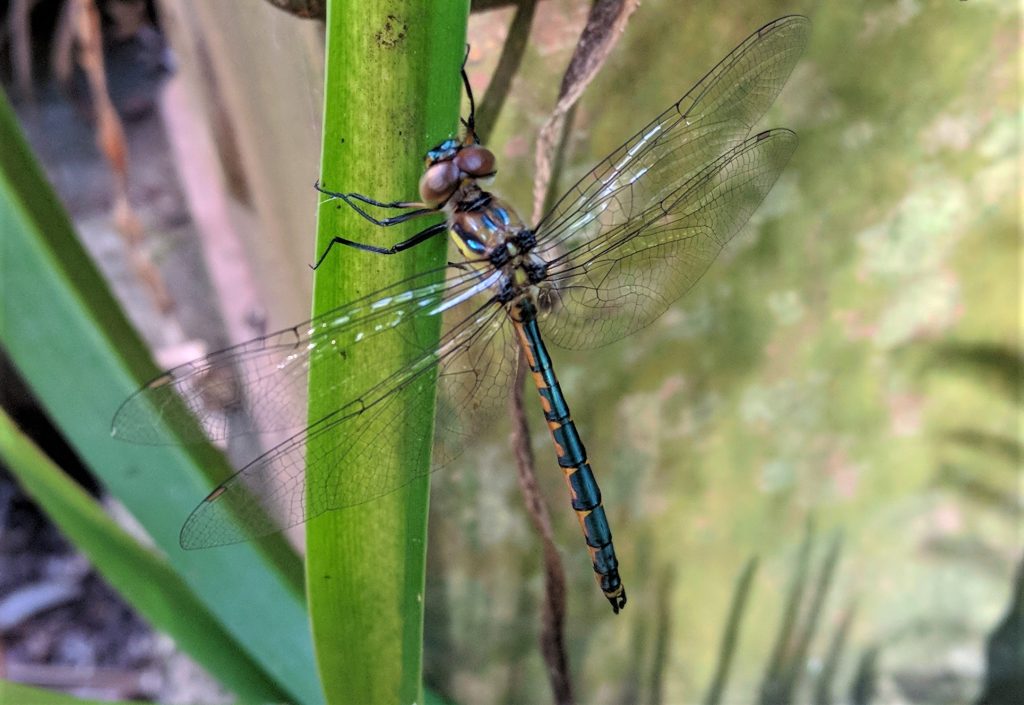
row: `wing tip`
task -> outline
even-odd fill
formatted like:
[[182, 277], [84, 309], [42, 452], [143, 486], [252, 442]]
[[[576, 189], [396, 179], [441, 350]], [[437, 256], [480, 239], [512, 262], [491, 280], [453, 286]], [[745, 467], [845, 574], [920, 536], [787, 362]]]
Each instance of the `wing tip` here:
[[179, 535], [179, 546], [184, 550], [189, 551], [242, 542], [239, 540], [222, 540], [209, 531], [210, 523], [207, 519], [209, 508], [216, 503], [217, 499], [222, 496], [227, 489], [226, 485], [221, 484], [207, 495], [192, 511], [182, 526]]
[[142, 399], [148, 387], [143, 387], [132, 394], [119, 405], [110, 421], [110, 437], [118, 441], [140, 445], [156, 446], [162, 444], [160, 437], [151, 424], [140, 422], [138, 414], [133, 412]]
[[812, 22], [808, 16], [800, 14], [788, 14], [775, 19], [765, 24], [754, 33], [755, 36], [760, 37], [784, 27], [801, 29], [803, 32], [808, 34], [812, 26]]
[[768, 139], [785, 138], [794, 142], [798, 142], [799, 138], [796, 132], [789, 128], [779, 127], [781, 128], [770, 128], [762, 131], [745, 141], [747, 143], [754, 143], [763, 141]]

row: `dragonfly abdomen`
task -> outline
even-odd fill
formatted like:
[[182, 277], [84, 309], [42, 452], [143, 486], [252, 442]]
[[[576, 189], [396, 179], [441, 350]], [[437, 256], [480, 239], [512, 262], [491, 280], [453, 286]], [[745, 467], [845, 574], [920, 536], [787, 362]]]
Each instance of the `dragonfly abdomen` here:
[[542, 402], [546, 420], [556, 448], [556, 453], [570, 492], [571, 505], [579, 521], [590, 553], [596, 581], [616, 614], [626, 604], [626, 595], [618, 570], [618, 563], [607, 518], [603, 508], [600, 490], [587, 458], [587, 454], [557, 380], [550, 357], [541, 338], [536, 318], [536, 308], [529, 298], [524, 298], [515, 304], [517, 310], [513, 319]]

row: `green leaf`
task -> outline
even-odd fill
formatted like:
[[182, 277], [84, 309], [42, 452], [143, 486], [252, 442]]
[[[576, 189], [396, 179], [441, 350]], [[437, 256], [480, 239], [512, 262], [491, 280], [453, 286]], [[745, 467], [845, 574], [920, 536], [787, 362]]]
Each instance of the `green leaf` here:
[[[53, 421], [87, 464], [143, 525], [173, 567], [242, 647], [298, 702], [315, 703], [322, 700], [312, 656], [312, 646], [301, 588], [301, 563], [281, 540], [202, 551], [182, 551], [178, 545], [178, 530], [191, 509], [220, 480], [232, 471], [221, 454], [209, 445], [136, 446], [111, 439], [109, 423], [122, 400], [157, 372], [147, 351], [76, 238], [68, 217], [40, 170], [22, 136], [6, 98], [0, 94], [0, 263], [4, 287], [0, 317], [0, 342]], [[155, 430], [174, 443], [174, 430], [161, 427]]]
[[281, 701], [286, 697], [276, 684], [267, 678], [262, 669], [240, 651], [238, 644], [221, 627], [164, 560], [141, 546], [115, 524], [91, 498], [18, 430], [12, 420], [0, 409], [0, 455], [25, 491], [49, 514], [64, 533], [90, 560], [111, 585], [120, 592], [151, 625], [168, 634], [214, 676], [245, 700], [255, 702]]
[[[425, 151], [456, 132], [468, 5], [465, 0], [438, 3], [410, 0], [384, 3], [330, 3], [328, 11], [324, 126], [321, 179], [327, 187], [359, 192], [381, 200], [415, 200]], [[329, 703], [422, 703], [423, 605], [428, 484], [425, 478], [374, 501], [312, 519], [307, 530], [307, 587], [319, 668]], [[390, 258], [338, 246], [317, 271], [314, 289], [314, 316], [412, 275], [444, 264], [446, 242], [438, 238]], [[343, 363], [313, 364], [310, 373], [310, 386], [332, 385], [341, 390], [337, 399], [311, 402], [310, 419], [320, 418], [364, 391], [366, 378], [379, 379], [385, 371], [379, 361], [409, 359], [408, 337], [422, 344], [440, 335], [436, 320], [402, 336], [376, 336], [347, 351]], [[379, 246], [395, 244], [439, 220], [427, 217], [399, 227], [375, 228], [337, 200], [323, 200], [318, 213], [318, 255], [336, 235]], [[373, 453], [374, 472], [409, 476], [430, 466], [429, 434], [405, 434], [401, 426], [385, 428], [372, 442], [388, 452]], [[307, 455], [333, 453], [336, 476], [344, 473], [347, 462], [355, 472], [368, 461], [350, 451], [345, 458], [331, 450], [360, 441], [346, 436], [348, 423], [309, 440]], [[433, 427], [433, 383], [389, 406], [387, 412], [420, 429]], [[308, 486], [314, 486], [330, 469], [311, 468]]]
[[97, 701], [89, 699], [82, 699], [62, 693], [33, 687], [0, 679], [0, 703], [23, 705], [146, 705], [137, 701], [130, 703], [126, 701], [117, 702], [111, 701]]

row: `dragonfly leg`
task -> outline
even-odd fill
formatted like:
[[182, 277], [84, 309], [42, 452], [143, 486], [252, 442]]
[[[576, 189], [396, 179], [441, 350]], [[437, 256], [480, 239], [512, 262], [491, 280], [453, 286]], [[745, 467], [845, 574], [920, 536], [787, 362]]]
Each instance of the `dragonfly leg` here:
[[359, 243], [336, 236], [330, 242], [315, 264], [311, 265], [311, 269], [316, 270], [326, 258], [334, 245], [342, 245], [382, 255], [392, 255], [415, 246], [438, 234], [446, 232], [448, 226], [442, 222], [421, 231], [407, 240], [400, 242], [389, 248], [383, 248], [363, 243]]
[[346, 200], [350, 199], [354, 199], [370, 205], [382, 208], [402, 209], [420, 207], [425, 205], [420, 202], [411, 202], [401, 201], [383, 202], [361, 194], [353, 192], [349, 193], [337, 192], [326, 189], [318, 181], [314, 183], [314, 188], [321, 193], [334, 197]]
[[478, 144], [479, 140], [475, 132], [475, 102], [471, 86], [465, 68], [469, 53], [470, 47], [467, 43], [463, 63], [460, 71], [462, 79], [470, 105], [470, 114], [467, 120], [460, 117], [460, 120], [468, 132], [464, 141], [465, 144]]
[[[358, 193], [347, 193], [331, 191], [322, 187], [319, 182], [315, 182], [314, 188], [321, 193], [336, 198], [340, 199], [362, 217], [377, 226], [387, 227], [399, 224], [418, 217], [438, 212], [439, 208], [430, 207], [420, 202], [407, 202], [403, 201], [383, 202]], [[376, 219], [353, 201], [357, 201], [377, 207], [392, 209], [416, 209], [399, 215], [381, 219]]]

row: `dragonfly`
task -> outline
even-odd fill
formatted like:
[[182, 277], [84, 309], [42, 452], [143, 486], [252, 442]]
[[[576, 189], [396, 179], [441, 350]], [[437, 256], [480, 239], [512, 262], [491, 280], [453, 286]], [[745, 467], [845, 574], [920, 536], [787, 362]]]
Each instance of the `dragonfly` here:
[[[464, 66], [461, 72], [471, 110], [460, 134], [427, 151], [417, 201], [389, 201], [316, 187], [330, 199], [338, 199], [375, 226], [385, 227], [439, 213], [445, 220], [387, 248], [335, 236], [316, 263], [321, 264], [335, 246], [395, 256], [441, 234], [449, 235], [463, 260], [402, 280], [295, 326], [214, 353], [164, 372], [122, 403], [113, 420], [113, 436], [138, 443], [166, 443], [157, 428], [171, 426], [180, 440], [225, 439], [232, 434], [295, 430], [295, 434], [246, 465], [204, 498], [183, 524], [179, 541], [185, 549], [231, 544], [270, 534], [320, 515], [379, 498], [452, 461], [499, 415], [511, 392], [521, 350], [529, 366], [600, 590], [618, 614], [627, 599], [598, 482], [555, 372], [545, 341], [576, 351], [604, 346], [646, 327], [695, 284], [764, 199], [794, 152], [797, 136], [786, 128], [750, 133], [785, 85], [808, 41], [810, 22], [803, 16], [786, 16], [764, 25], [735, 48], [684, 95], [585, 174], [534, 227], [528, 227], [505, 201], [480, 187], [480, 180], [496, 174], [496, 156], [481, 144], [475, 130], [475, 106]], [[308, 387], [311, 364], [344, 364], [347, 352], [370, 340], [403, 352], [383, 357], [347, 397], [332, 384]], [[395, 430], [433, 444], [432, 466], [415, 471], [395, 461], [398, 451], [378, 439]], [[441, 317], [441, 339], [419, 340], [414, 322]], [[313, 421], [307, 415], [307, 400], [331, 400], [333, 411]], [[401, 211], [388, 218], [374, 218], [371, 208]], [[434, 413], [434, 429], [419, 427], [426, 411]], [[230, 424], [224, 408], [245, 409]], [[436, 384], [436, 395], [422, 393]]]

